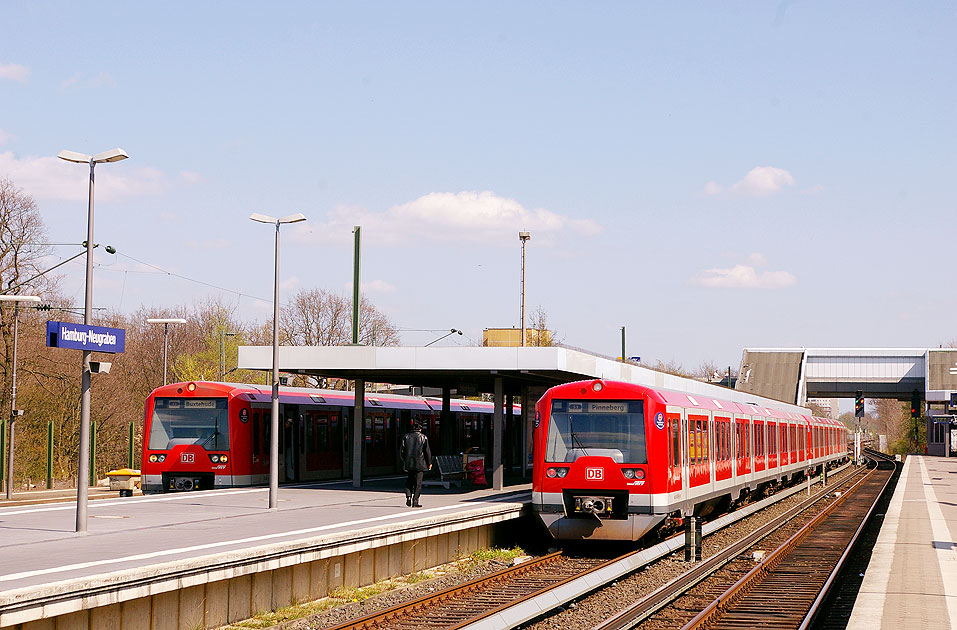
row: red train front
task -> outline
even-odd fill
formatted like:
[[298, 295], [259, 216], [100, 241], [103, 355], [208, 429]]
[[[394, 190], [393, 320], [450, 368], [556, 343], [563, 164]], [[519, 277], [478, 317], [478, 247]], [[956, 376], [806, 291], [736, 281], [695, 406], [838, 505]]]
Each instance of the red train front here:
[[147, 415], [145, 422], [143, 458], [142, 464], [143, 488], [144, 492], [204, 490], [232, 485], [234, 461], [231, 455], [231, 444], [243, 438], [234, 431], [230, 431], [228, 411], [229, 403], [228, 388], [210, 383], [190, 383], [169, 386], [155, 390], [146, 403]]
[[663, 451], [665, 435], [647, 431], [648, 414], [642, 388], [624, 384], [592, 381], [552, 388], [539, 402], [536, 410], [535, 465], [533, 476], [533, 502], [543, 522], [555, 537], [561, 539], [593, 539], [636, 540], [663, 519], [653, 514], [651, 497], [654, 466], [661, 466], [660, 458], [649, 459], [649, 452]]

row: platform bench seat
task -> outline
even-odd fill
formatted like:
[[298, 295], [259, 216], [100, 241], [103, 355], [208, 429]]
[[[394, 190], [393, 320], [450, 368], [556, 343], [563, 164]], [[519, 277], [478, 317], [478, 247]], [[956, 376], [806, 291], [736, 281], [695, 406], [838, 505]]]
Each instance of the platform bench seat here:
[[435, 468], [433, 470], [437, 469], [438, 478], [431, 478], [423, 481], [423, 485], [441, 485], [447, 489], [454, 483], [457, 487], [466, 477], [461, 456], [443, 455], [438, 455], [434, 457]]

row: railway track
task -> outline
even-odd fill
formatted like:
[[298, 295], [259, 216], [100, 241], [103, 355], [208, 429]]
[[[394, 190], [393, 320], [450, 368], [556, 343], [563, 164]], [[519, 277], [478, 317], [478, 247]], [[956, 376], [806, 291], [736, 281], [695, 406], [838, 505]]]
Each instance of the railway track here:
[[[619, 630], [636, 627], [647, 628], [806, 628], [813, 619], [878, 497], [884, 491], [893, 471], [893, 465], [887, 465], [891, 470], [872, 470], [856, 480], [814, 517], [802, 522], [794, 513], [808, 507], [807, 502], [712, 557], [611, 618], [595, 626], [593, 630]], [[775, 533], [760, 545], [761, 550], [755, 553], [753, 544], [770, 530]], [[774, 549], [769, 553], [765, 552], [772, 540]]]
[[380, 611], [337, 626], [331, 630], [398, 630], [455, 629], [492, 615], [520, 601], [555, 588], [571, 579], [600, 568], [609, 562], [602, 559], [574, 558], [555, 552], [443, 591]]
[[[637, 550], [611, 560], [573, 557], [555, 553], [434, 594], [361, 617], [337, 626], [333, 630], [371, 629], [422, 630], [430, 628], [498, 629], [515, 626], [575, 598], [569, 594], [593, 591], [622, 575], [621, 567], [643, 555], [648, 563], [648, 550]], [[696, 565], [692, 571], [670, 585], [675, 592], [684, 592], [706, 578], [756, 542], [780, 529], [783, 525], [834, 490], [830, 486], [759, 529], [721, 554]], [[675, 596], [657, 592], [628, 611], [632, 614], [630, 625], [622, 614], [601, 628], [632, 627], [635, 623], [674, 600]]]

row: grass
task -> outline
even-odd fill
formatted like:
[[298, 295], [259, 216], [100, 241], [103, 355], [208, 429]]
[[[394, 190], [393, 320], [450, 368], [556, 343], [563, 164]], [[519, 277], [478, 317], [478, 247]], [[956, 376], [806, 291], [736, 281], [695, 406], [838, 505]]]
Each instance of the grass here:
[[431, 571], [421, 571], [405, 576], [381, 580], [371, 585], [360, 587], [339, 587], [330, 592], [327, 597], [311, 602], [299, 603], [272, 611], [262, 612], [251, 618], [225, 626], [224, 630], [233, 629], [256, 629], [269, 628], [278, 624], [320, 613], [332, 608], [352, 603], [364, 601], [379, 594], [416, 584], [451, 572], [469, 570], [493, 562], [509, 563], [515, 558], [526, 554], [519, 546], [508, 549], [495, 548], [475, 551], [461, 556], [453, 562], [436, 568]]

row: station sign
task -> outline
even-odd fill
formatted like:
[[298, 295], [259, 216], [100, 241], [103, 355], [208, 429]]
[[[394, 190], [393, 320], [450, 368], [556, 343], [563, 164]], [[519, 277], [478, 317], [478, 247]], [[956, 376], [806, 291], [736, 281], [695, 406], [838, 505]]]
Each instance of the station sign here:
[[125, 329], [52, 321], [48, 321], [46, 327], [47, 346], [52, 347], [85, 350], [110, 353], [123, 353], [125, 349]]

